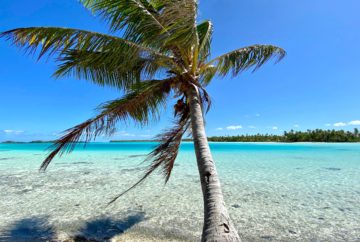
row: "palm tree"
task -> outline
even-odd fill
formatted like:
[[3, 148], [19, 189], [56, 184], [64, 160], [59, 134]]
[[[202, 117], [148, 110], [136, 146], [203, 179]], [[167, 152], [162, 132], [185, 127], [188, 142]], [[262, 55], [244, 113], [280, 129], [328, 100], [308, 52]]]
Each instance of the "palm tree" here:
[[108, 25], [112, 35], [76, 29], [52, 27], [38, 27], [18, 28], [0, 34], [27, 52], [37, 54], [40, 58], [46, 56], [56, 56], [59, 64], [54, 77], [73, 77], [90, 81], [98, 85], [116, 88], [125, 93], [122, 97], [99, 106], [97, 115], [65, 131], [62, 137], [54, 142], [51, 153], [43, 162], [40, 169], [44, 171], [55, 156], [72, 150], [78, 141], [89, 141], [100, 135], [111, 135], [115, 131], [117, 122], [130, 120], [143, 126], [159, 118], [160, 112], [171, 98], [175, 98], [175, 125], [156, 137], [159, 142], [158, 146], [148, 155], [149, 167], [143, 177], [133, 186], [118, 196], [113, 201], [142, 182], [156, 170], [160, 169], [168, 182], [184, 134], [189, 131], [193, 137], [204, 202], [204, 223], [201, 241], [240, 241], [239, 236], [229, 217], [224, 201], [214, 161], [210, 152], [204, 126], [204, 113], [210, 109], [211, 101], [205, 89], [214, 77], [224, 77], [229, 74], [236, 76], [242, 72], [251, 69], [256, 70], [274, 56], [279, 62], [285, 55], [284, 49], [271, 45], [255, 45], [241, 48], [211, 59], [210, 51], [213, 28], [211, 21], [207, 20], [197, 23], [198, 0], [80, 0], [82, 4], [96, 15], [102, 17]]

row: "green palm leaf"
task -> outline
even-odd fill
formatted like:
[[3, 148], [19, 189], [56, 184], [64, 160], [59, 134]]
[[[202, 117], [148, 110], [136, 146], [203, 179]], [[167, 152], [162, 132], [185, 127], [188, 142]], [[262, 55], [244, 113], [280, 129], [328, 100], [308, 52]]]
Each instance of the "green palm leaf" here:
[[151, 120], [157, 119], [162, 106], [164, 106], [167, 97], [170, 91], [170, 87], [175, 80], [171, 78], [164, 80], [155, 80], [143, 82], [135, 85], [132, 92], [127, 94], [122, 98], [111, 101], [104, 104], [99, 107], [100, 114], [88, 120], [65, 131], [65, 134], [57, 140], [54, 143], [50, 148], [52, 151], [43, 162], [40, 169], [44, 171], [57, 154], [62, 154], [66, 151], [71, 152], [78, 141], [82, 140], [87, 142], [103, 134], [106, 135], [112, 135], [116, 130], [116, 124], [120, 121], [132, 120], [141, 125], [145, 125]]
[[[21, 28], [8, 31], [1, 34], [0, 37], [4, 36], [18, 46], [25, 49], [27, 53], [38, 53], [40, 58], [47, 54], [48, 56], [57, 55], [60, 62], [63, 62], [54, 76], [61, 76], [64, 74], [70, 74], [69, 70], [75, 70], [76, 77], [81, 78], [89, 79], [98, 84], [103, 85], [107, 84], [121, 88], [125, 88], [140, 80], [140, 73], [145, 74], [145, 78], [152, 78], [157, 69], [164, 67], [176, 69], [176, 64], [173, 59], [152, 49], [124, 39], [103, 34], [75, 29], [47, 27], [35, 27], [31, 28]], [[158, 64], [154, 71], [155, 63]]]
[[210, 54], [211, 42], [212, 38], [213, 26], [211, 22], [211, 21], [208, 20], [203, 22], [197, 26], [197, 30], [199, 38], [199, 57], [200, 63], [204, 62], [209, 56]]
[[140, 53], [150, 53], [164, 56], [155, 50], [135, 43], [125, 39], [100, 33], [68, 28], [50, 27], [31, 27], [27, 28], [20, 28], [11, 30], [1, 33], [0, 37], [5, 37], [13, 42], [17, 46], [25, 48], [27, 51], [32, 52], [36, 51], [39, 46], [42, 46], [39, 54], [39, 58], [46, 54], [52, 55], [58, 51], [61, 53], [70, 49], [95, 51], [100, 50], [104, 51], [107, 50], [111, 50], [126, 54], [130, 57], [136, 56]]
[[[235, 76], [242, 72], [247, 70], [251, 68], [255, 71], [273, 57], [277, 58], [277, 62], [278, 62], [285, 57], [286, 53], [283, 49], [276, 46], [270, 45], [254, 45], [235, 50], [228, 53], [220, 56], [210, 61], [203, 67], [201, 71], [203, 75], [209, 75], [214, 73], [214, 69], [207, 69], [215, 67], [216, 69], [216, 73], [223, 77], [231, 72], [233, 76]], [[205, 78], [208, 83], [210, 78]]]
[[176, 69], [176, 65], [168, 58], [163, 58], [160, 56], [154, 55], [142, 56], [136, 59], [130, 61], [125, 54], [108, 51], [107, 52], [101, 51], [88, 51], [70, 50], [63, 53], [58, 59], [60, 63], [54, 75], [56, 77], [72, 76], [81, 79], [89, 80], [97, 84], [104, 86], [110, 86], [118, 88], [130, 88], [135, 83], [139, 82], [144, 79], [152, 79], [155, 75], [159, 75], [170, 69]]
[[150, 1], [146, 0], [82, 0], [82, 3], [95, 14], [100, 16], [109, 23], [111, 31], [118, 31], [122, 30], [124, 34], [124, 38], [148, 46], [165, 51], [171, 51], [180, 59], [183, 57], [190, 57], [192, 45], [196, 42], [196, 22], [197, 2], [193, 0], [168, 0], [158, 1], [154, 0]]
[[151, 2], [140, 0], [81, 0], [82, 3], [95, 14], [100, 16], [109, 23], [111, 31], [116, 31], [125, 29], [125, 38], [142, 43], [153, 44], [155, 37], [161, 35], [165, 28], [160, 21], [157, 10], [154, 7]]

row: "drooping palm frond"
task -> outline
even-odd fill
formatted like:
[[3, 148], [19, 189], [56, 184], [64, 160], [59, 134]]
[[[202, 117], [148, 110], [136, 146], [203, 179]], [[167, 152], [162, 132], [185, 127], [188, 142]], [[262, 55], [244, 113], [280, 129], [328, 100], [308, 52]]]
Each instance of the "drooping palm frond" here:
[[205, 115], [208, 111], [209, 113], [210, 107], [211, 109], [212, 101], [210, 95], [208, 93], [205, 88], [201, 87], [200, 88], [200, 97], [202, 108]]
[[[259, 68], [265, 63], [272, 58], [275, 57], [277, 58], [277, 62], [281, 60], [286, 54], [286, 53], [283, 49], [276, 46], [270, 45], [253, 45], [235, 50], [220, 56], [208, 62], [202, 69], [202, 74], [208, 72], [207, 68], [212, 67], [210, 68], [216, 67], [216, 74], [219, 74], [221, 76], [226, 76], [230, 71], [234, 77], [235, 76], [242, 72], [254, 67], [253, 71], [255, 71]], [[210, 69], [210, 74], [214, 74], [214, 69]], [[210, 77], [205, 79], [209, 82]]]
[[166, 130], [155, 138], [160, 142], [155, 148], [147, 157], [144, 162], [147, 161], [151, 161], [151, 162], [142, 178], [139, 180], [132, 186], [112, 199], [109, 203], [110, 204], [114, 202], [119, 198], [134, 188], [139, 185], [155, 171], [158, 169], [161, 169], [161, 173], [165, 176], [165, 184], [169, 179], [176, 159], [178, 154], [183, 135], [185, 134], [188, 129], [190, 125], [190, 116], [188, 108], [182, 114], [177, 116], [177, 120], [175, 122], [175, 126], [170, 129]]
[[103, 134], [106, 135], [112, 135], [116, 130], [116, 124], [120, 121], [132, 120], [141, 125], [145, 125], [152, 119], [156, 119], [159, 114], [160, 106], [164, 105], [167, 97], [170, 91], [170, 86], [175, 80], [171, 78], [164, 80], [155, 80], [138, 83], [131, 92], [127, 94], [122, 98], [105, 103], [98, 108], [100, 112], [98, 115], [76, 126], [65, 131], [65, 134], [57, 140], [54, 143], [50, 148], [52, 151], [43, 162], [40, 169], [44, 171], [56, 155], [72, 151], [73, 149], [80, 140], [87, 142]]

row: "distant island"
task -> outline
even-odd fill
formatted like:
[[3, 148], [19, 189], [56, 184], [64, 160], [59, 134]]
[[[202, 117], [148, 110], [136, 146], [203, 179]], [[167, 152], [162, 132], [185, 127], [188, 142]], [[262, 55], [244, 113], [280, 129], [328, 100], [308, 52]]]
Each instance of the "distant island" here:
[[[327, 142], [331, 143], [342, 142], [360, 142], [360, 136], [359, 131], [356, 127], [353, 132], [349, 131], [339, 130], [325, 130], [319, 129], [303, 131], [293, 131], [295, 130], [285, 131], [282, 135], [264, 134], [247, 135], [227, 136], [216, 136], [208, 137], [209, 142], [283, 142], [287, 143], [296, 142]], [[34, 140], [29, 142], [13, 141], [4, 141], [0, 143], [7, 144], [15, 144], [38, 143], [53, 143], [53, 141]], [[110, 140], [109, 143], [134, 142], [158, 142], [158, 140]], [[194, 141], [191, 139], [183, 139], [183, 141]], [[76, 143], [84, 143], [83, 141], [79, 141]]]
[[250, 135], [226, 136], [215, 136], [207, 138], [209, 141], [218, 142], [360, 142], [359, 130], [356, 127], [353, 132], [341, 130], [325, 130], [319, 129], [303, 131], [296, 131], [292, 130], [288, 132], [286, 130], [283, 135], [262, 134]]
[[[52, 143], [55, 141], [51, 140], [46, 141], [44, 140], [25, 141], [18, 141], [6, 140], [8, 141], [4, 141], [0, 142], [0, 143], [5, 144], [23, 144], [38, 143]], [[76, 142], [79, 143], [83, 143], [82, 141], [78, 141], [80, 142]]]
[[28, 143], [28, 142], [13, 141], [7, 140], [9, 141], [4, 141], [0, 142], [0, 143], [5, 144], [15, 144]]

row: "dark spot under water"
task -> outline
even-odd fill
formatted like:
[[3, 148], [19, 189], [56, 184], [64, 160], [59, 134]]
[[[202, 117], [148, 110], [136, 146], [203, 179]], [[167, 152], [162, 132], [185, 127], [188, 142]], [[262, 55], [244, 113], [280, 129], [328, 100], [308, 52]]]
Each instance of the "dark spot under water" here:
[[113, 160], [126, 160], [128, 158], [125, 157], [121, 157], [123, 158], [113, 158]]
[[139, 171], [144, 169], [142, 167], [138, 167], [136, 168], [129, 168], [121, 169], [121, 171], [126, 172]]
[[58, 163], [54, 163], [57, 165], [67, 165], [65, 166], [72, 165], [86, 165], [95, 164], [91, 162], [60, 162]]
[[323, 209], [330, 209], [332, 207], [327, 206], [325, 207], [321, 208]]
[[24, 189], [15, 193], [17, 193], [17, 194], [21, 195], [32, 191], [32, 189]]
[[332, 171], [338, 171], [342, 169], [340, 168], [329, 167], [324, 169]]
[[93, 164], [93, 162], [71, 162], [73, 163], [68, 163], [71, 164]]
[[298, 234], [296, 232], [292, 230], [288, 230], [289, 233], [294, 234]]
[[268, 240], [272, 240], [276, 237], [270, 235], [266, 235], [264, 236], [260, 236], [260, 238]]
[[14, 158], [11, 157], [7, 157], [5, 158], [0, 158], [0, 162], [2, 160], [9, 160]]
[[351, 208], [338, 208], [341, 212], [345, 212], [347, 209], [347, 211], [351, 211]]
[[238, 204], [233, 204], [232, 207], [236, 208], [240, 208], [240, 205]]
[[143, 157], [148, 156], [144, 154], [140, 154], [142, 155], [129, 155], [128, 158], [132, 158]]

